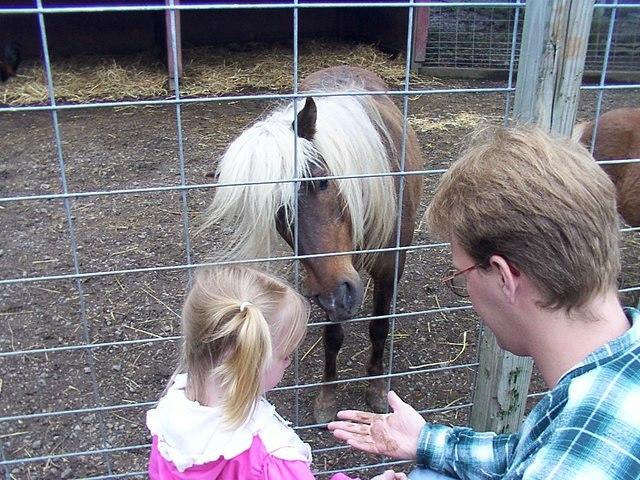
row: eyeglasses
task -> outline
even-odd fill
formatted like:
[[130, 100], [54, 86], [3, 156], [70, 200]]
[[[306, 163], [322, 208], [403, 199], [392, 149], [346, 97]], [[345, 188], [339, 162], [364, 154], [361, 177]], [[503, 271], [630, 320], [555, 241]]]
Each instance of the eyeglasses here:
[[454, 268], [449, 269], [445, 274], [441, 281], [444, 284], [455, 294], [461, 297], [469, 297], [469, 294], [467, 290], [467, 280], [465, 274], [481, 266], [481, 262], [461, 270], [457, 270]]

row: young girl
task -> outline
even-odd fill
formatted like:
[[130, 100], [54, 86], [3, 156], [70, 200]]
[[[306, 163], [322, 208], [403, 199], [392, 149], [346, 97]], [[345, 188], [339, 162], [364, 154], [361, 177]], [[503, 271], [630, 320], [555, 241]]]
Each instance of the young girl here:
[[[309, 303], [285, 283], [259, 271], [243, 267], [220, 267], [200, 271], [183, 307], [182, 324], [184, 337], [180, 364], [172, 383], [156, 407], [147, 413], [147, 424], [153, 438], [149, 466], [151, 480], [179, 479], [304, 480], [314, 478], [310, 470], [311, 456], [310, 448], [276, 412], [263, 395], [279, 383], [294, 351], [304, 338], [309, 314]], [[331, 480], [349, 480], [345, 474], [335, 474]]]

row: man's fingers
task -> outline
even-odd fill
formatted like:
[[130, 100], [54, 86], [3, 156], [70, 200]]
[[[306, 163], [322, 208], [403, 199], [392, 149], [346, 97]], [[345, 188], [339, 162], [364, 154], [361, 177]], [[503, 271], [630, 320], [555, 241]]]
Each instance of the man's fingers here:
[[333, 430], [332, 433], [336, 439], [346, 442], [347, 442], [353, 438], [354, 434], [344, 430]]
[[362, 435], [368, 435], [370, 431], [370, 426], [367, 424], [356, 423], [345, 421], [336, 421], [332, 422], [328, 425], [328, 429], [332, 431], [345, 431]]
[[364, 437], [357, 437], [355, 438], [350, 438], [347, 442], [350, 447], [357, 449], [363, 451], [363, 452], [377, 455], [381, 453], [373, 442], [365, 440]]
[[376, 476], [371, 479], [372, 480], [395, 480], [396, 476], [395, 477], [395, 472], [392, 470], [387, 470], [383, 472], [383, 473]]
[[333, 421], [328, 423], [327, 427], [329, 430], [344, 429], [345, 429], [347, 425], [353, 424], [353, 422], [347, 421]]
[[380, 453], [378, 448], [368, 433], [364, 434], [341, 429], [336, 429], [332, 431], [332, 433], [336, 439], [343, 441], [352, 447], [363, 451], [367, 453], [378, 454]]
[[343, 420], [348, 420], [356, 422], [365, 423], [369, 423], [380, 415], [371, 412], [367, 412], [354, 410], [342, 410], [337, 413], [337, 418]]

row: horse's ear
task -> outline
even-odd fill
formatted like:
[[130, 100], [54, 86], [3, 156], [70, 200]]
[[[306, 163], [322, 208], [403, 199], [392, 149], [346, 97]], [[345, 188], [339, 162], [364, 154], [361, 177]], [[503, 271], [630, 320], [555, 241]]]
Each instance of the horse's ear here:
[[[297, 115], [298, 127], [298, 136], [308, 140], [312, 140], [316, 132], [316, 127], [317, 111], [315, 103], [312, 97], [307, 97], [304, 107]], [[295, 123], [291, 126], [295, 129]]]

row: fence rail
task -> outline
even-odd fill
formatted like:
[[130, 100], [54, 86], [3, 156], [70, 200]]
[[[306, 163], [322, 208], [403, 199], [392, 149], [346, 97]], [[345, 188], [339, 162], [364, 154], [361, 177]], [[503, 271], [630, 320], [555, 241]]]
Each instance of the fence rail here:
[[[0, 16], [37, 15], [49, 101], [46, 105], [0, 106], [0, 119], [10, 132], [14, 127], [5, 119], [49, 117], [54, 139], [45, 140], [34, 131], [25, 135], [32, 145], [43, 143], [32, 166], [28, 156], [13, 159], [27, 178], [46, 163], [59, 174], [59, 192], [41, 194], [2, 185], [0, 215], [19, 214], [3, 224], [7, 240], [21, 235], [22, 221], [33, 221], [27, 233], [35, 238], [53, 221], [37, 209], [51, 209], [61, 214], [57, 235], [65, 239], [66, 249], [54, 245], [56, 237], [24, 253], [14, 242], [0, 249], [0, 258], [9, 265], [0, 278], [0, 319], [7, 327], [0, 341], [0, 470], [6, 479], [51, 477], [97, 479], [145, 477], [148, 446], [141, 412], [152, 407], [158, 391], [139, 391], [151, 384], [157, 388], [166, 379], [152, 380], [168, 357], [158, 357], [160, 350], [182, 338], [174, 332], [176, 287], [184, 287], [193, 268], [217, 264], [203, 259], [205, 248], [215, 248], [214, 242], [204, 243], [191, 235], [191, 215], [213, 189], [247, 184], [195, 183], [189, 176], [192, 121], [187, 123], [187, 109], [249, 101], [298, 100], [306, 95], [298, 93], [298, 10], [321, 8], [393, 7], [406, 10], [409, 25], [417, 7], [430, 7], [431, 12], [450, 12], [458, 30], [466, 11], [480, 12], [499, 25], [504, 42], [476, 42], [484, 51], [470, 56], [492, 65], [497, 61], [508, 70], [507, 84], [429, 88], [413, 85], [409, 67], [414, 31], [407, 28], [405, 75], [402, 87], [366, 95], [390, 95], [400, 100], [405, 129], [410, 119], [411, 100], [419, 97], [462, 96], [466, 99], [503, 97], [502, 122], [510, 121], [520, 43], [519, 24], [525, 6], [519, 2], [300, 2], [263, 4], [131, 5], [48, 7], [38, 0], [35, 8], [0, 8]], [[168, 98], [78, 103], [58, 103], [47, 36], [47, 18], [66, 14], [153, 11], [170, 13], [171, 55], [177, 61], [176, 18], [182, 11], [281, 9], [292, 11], [293, 43], [292, 93], [183, 97], [177, 73], [173, 79], [174, 90]], [[425, 279], [424, 264], [411, 260], [424, 254], [445, 253], [449, 244], [432, 242], [418, 227], [418, 242], [402, 248], [397, 238], [395, 247], [315, 255], [286, 254], [232, 263], [294, 263], [292, 275], [298, 283], [297, 262], [310, 258], [380, 252], [408, 252], [409, 286], [402, 286], [396, 264], [393, 308], [389, 316], [360, 316], [344, 322], [349, 329], [372, 319], [391, 318], [392, 330], [386, 371], [380, 376], [351, 375], [331, 383], [355, 388], [368, 379], [404, 380], [398, 386], [432, 382], [435, 388], [447, 389], [455, 381], [467, 382], [466, 395], [455, 396], [445, 405], [420, 409], [425, 416], [436, 419], [459, 414], [469, 417], [475, 372], [479, 364], [477, 339], [479, 326], [469, 304], [442, 304], [431, 288], [438, 283], [436, 277]], [[172, 108], [177, 178], [166, 185], [93, 188], [69, 184], [68, 174], [78, 167], [69, 158], [68, 116], [79, 113], [94, 115], [120, 107], [141, 108], [147, 106]], [[130, 198], [144, 199], [161, 194], [164, 204], [176, 207], [175, 216], [165, 219], [180, 232], [151, 245], [152, 251], [171, 246], [169, 257], [150, 262], [154, 265], [94, 266], [92, 257], [101, 256], [104, 263], [117, 253], [113, 237], [96, 235], [119, 222], [91, 202], [123, 202]], [[320, 385], [301, 366], [306, 355], [314, 351], [314, 343], [303, 356], [297, 355], [292, 380], [274, 390], [277, 405], [289, 407], [297, 431], [313, 444], [318, 475], [326, 477], [335, 472], [375, 472], [387, 466], [405, 467], [407, 462], [373, 461], [355, 463], [347, 446], [329, 445], [316, 434], [325, 425], [302, 419], [301, 398]], [[582, 95], [592, 95], [597, 118], [605, 106], [604, 94], [640, 93], [640, 83], [608, 84], [606, 73], [616, 59], [615, 26], [619, 12], [634, 14], [640, 5], [599, 3], [593, 7], [608, 22], [606, 37], [593, 68], [600, 71], [599, 85], [582, 85]], [[464, 316], [462, 340], [442, 339], [443, 357], [415, 366], [409, 358], [401, 343], [413, 335], [403, 331], [420, 322], [418, 331], [431, 333], [432, 325], [441, 320], [448, 326]], [[446, 168], [431, 162], [426, 169], [384, 175], [401, 178], [421, 174], [431, 187]], [[81, 205], [96, 214], [93, 242], [86, 243], [86, 224], [81, 223]], [[120, 282], [160, 282], [164, 295], [140, 291]], [[439, 65], [446, 66], [441, 50], [449, 48], [441, 38], [435, 42], [436, 25], [431, 21], [429, 48], [437, 48]], [[632, 296], [640, 292], [640, 272], [635, 272], [619, 292]], [[53, 266], [37, 271], [29, 254], [51, 255]], [[419, 284], [428, 299], [408, 301], [407, 290]], [[127, 325], [138, 338], [118, 337], [116, 326]], [[146, 368], [139, 376], [130, 379], [125, 373], [129, 364]], [[122, 290], [111, 298], [101, 298], [108, 282]], [[122, 435], [121, 425], [136, 425], [137, 435]], [[52, 379], [68, 386], [65, 391], [49, 391]], [[314, 320], [308, 325], [311, 333], [331, 322]], [[381, 176], [373, 173], [322, 179], [369, 178]], [[624, 234], [634, 239], [640, 228], [623, 228]], [[297, 175], [279, 182], [304, 182], [308, 180]], [[70, 401], [64, 396], [68, 388], [80, 393]], [[428, 396], [432, 384], [421, 387], [420, 395]], [[135, 293], [147, 301], [127, 303]], [[435, 137], [423, 132], [424, 147]], [[625, 158], [601, 163], [639, 162]], [[3, 139], [0, 150], [12, 143], [12, 137]], [[133, 311], [118, 312], [119, 301]], [[441, 266], [435, 264], [428, 274], [434, 277]], [[477, 343], [467, 344], [466, 332]], [[529, 394], [531, 400], [545, 392]], [[102, 323], [109, 313], [114, 320]], [[330, 96], [362, 94], [345, 92]], [[168, 330], [158, 328], [163, 321]]]

